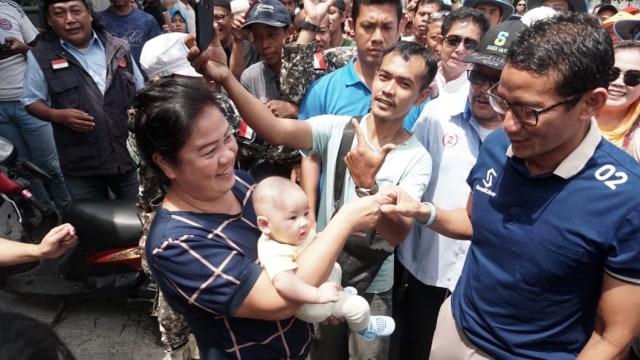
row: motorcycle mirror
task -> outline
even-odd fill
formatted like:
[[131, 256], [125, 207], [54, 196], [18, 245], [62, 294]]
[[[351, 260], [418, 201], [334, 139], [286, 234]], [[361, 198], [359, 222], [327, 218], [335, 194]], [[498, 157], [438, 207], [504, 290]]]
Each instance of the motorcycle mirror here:
[[0, 136], [0, 165], [12, 165], [12, 162], [15, 161], [15, 157], [17, 156], [16, 151], [14, 144], [5, 138]]

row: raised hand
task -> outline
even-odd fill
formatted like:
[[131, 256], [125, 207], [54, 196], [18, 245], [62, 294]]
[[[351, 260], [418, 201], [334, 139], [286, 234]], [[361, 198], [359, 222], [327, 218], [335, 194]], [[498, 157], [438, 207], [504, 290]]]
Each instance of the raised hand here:
[[202, 53], [198, 47], [197, 48], [195, 34], [189, 34], [184, 40], [188, 50], [187, 58], [195, 69], [209, 80], [220, 83], [224, 83], [227, 77], [233, 75], [227, 65], [227, 57], [225, 52], [219, 41], [218, 29], [214, 25], [212, 40], [208, 48]]
[[329, 7], [334, 3], [333, 0], [304, 0], [304, 4], [305, 16], [306, 20], [316, 25], [319, 25], [321, 21], [328, 12]]
[[236, 41], [238, 41], [242, 40], [242, 27], [245, 23], [246, 21], [243, 15], [239, 14], [235, 14], [233, 18], [231, 29], [231, 34]]
[[357, 141], [357, 145], [348, 152], [344, 159], [345, 163], [349, 170], [352, 178], [356, 186], [369, 189], [375, 185], [375, 177], [385, 160], [387, 154], [396, 147], [394, 144], [386, 144], [378, 151], [373, 150], [356, 119], [351, 119], [353, 124]]

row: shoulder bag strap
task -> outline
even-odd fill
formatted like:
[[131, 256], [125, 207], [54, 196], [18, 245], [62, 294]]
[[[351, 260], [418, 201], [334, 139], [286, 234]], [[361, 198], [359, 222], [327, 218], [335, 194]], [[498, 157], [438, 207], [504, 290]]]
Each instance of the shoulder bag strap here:
[[334, 183], [334, 214], [340, 206], [340, 199], [345, 179], [346, 169], [346, 165], [343, 160], [352, 145], [355, 132], [352, 122], [354, 118], [359, 122], [363, 116], [356, 116], [349, 120], [345, 126], [337, 156], [336, 163]]

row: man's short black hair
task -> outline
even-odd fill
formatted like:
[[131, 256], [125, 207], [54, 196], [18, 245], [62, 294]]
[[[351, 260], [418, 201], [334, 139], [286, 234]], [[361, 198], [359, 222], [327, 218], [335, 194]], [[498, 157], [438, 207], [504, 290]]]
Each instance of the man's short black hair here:
[[534, 22], [529, 28], [525, 29], [513, 43], [507, 53], [507, 66], [512, 66], [517, 69], [547, 76], [554, 75], [557, 79], [555, 90], [558, 95], [566, 97], [582, 93], [600, 87], [607, 88], [609, 84], [609, 77], [615, 61], [612, 40], [597, 18], [583, 13], [561, 13], [550, 18]]

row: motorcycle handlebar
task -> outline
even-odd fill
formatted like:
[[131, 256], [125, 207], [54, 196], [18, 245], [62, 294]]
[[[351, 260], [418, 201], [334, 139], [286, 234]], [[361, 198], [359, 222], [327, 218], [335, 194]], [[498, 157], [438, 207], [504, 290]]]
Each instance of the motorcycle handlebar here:
[[20, 194], [22, 191], [24, 189], [15, 182], [8, 177], [5, 173], [1, 172], [0, 173], [0, 192], [5, 193], [13, 193]]
[[26, 188], [24, 188], [17, 183], [11, 179], [4, 173], [0, 171], [0, 193], [11, 193], [19, 195], [31, 203], [35, 207], [44, 215], [47, 211], [46, 207], [38, 200], [34, 197], [32, 193]]

